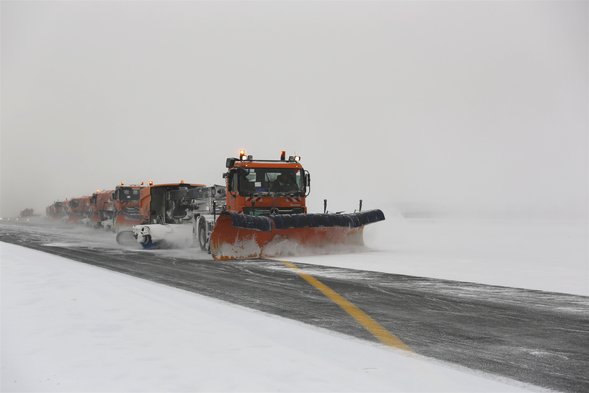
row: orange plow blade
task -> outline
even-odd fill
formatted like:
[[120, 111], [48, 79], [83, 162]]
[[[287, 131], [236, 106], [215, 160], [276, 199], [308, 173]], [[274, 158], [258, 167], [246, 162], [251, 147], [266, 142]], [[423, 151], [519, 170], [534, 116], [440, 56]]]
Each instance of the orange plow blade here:
[[210, 247], [213, 258], [219, 260], [267, 257], [272, 257], [286, 253], [297, 253], [301, 248], [308, 249], [321, 249], [333, 246], [337, 247], [343, 245], [363, 246], [363, 229], [366, 224], [384, 220], [384, 215], [379, 209], [363, 213], [345, 214], [303, 214], [259, 216], [248, 216], [241, 214], [225, 212], [218, 219], [211, 235]]

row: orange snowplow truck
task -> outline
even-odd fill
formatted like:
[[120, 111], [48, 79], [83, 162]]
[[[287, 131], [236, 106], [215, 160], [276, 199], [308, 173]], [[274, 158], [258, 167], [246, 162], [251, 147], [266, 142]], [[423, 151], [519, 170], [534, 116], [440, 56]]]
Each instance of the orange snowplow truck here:
[[51, 205], [47, 207], [46, 212], [48, 218], [53, 219], [58, 219], [62, 220], [65, 215], [64, 210], [64, 206], [63, 206], [65, 202], [57, 201]]
[[93, 212], [92, 221], [95, 228], [103, 227], [109, 230], [112, 226], [112, 220], [114, 212], [113, 197], [114, 190], [106, 190], [98, 191], [92, 195], [90, 202], [93, 208]]
[[141, 222], [140, 209], [140, 192], [144, 187], [142, 182], [141, 185], [126, 185], [122, 181], [120, 185], [116, 186], [113, 196], [114, 211], [113, 222], [113, 230], [118, 233], [123, 227], [131, 227], [140, 223]]
[[72, 224], [76, 223], [83, 218], [83, 212], [82, 212], [80, 204], [81, 198], [71, 198], [68, 205], [70, 209], [67, 209], [68, 223], [72, 223]]
[[298, 214], [307, 212], [306, 201], [309, 179], [309, 174], [305, 172], [299, 161], [300, 157], [289, 157], [288, 162], [283, 151], [281, 155], [281, 160], [254, 161], [252, 156], [245, 157], [245, 152], [241, 150], [240, 159], [228, 158], [226, 164], [229, 171], [223, 175], [227, 180], [227, 196], [226, 205], [228, 211], [253, 216], [258, 216], [272, 214]]
[[380, 209], [347, 214], [307, 214], [306, 199], [310, 191], [310, 175], [299, 162], [301, 157], [292, 156], [287, 159], [284, 150], [281, 154], [280, 160], [255, 160], [242, 150], [238, 158], [228, 158], [226, 162], [227, 172], [223, 175], [226, 179], [226, 210], [217, 218], [210, 236], [209, 246], [213, 258], [220, 260], [259, 257], [271, 257], [281, 253], [280, 247], [288, 243], [296, 247], [322, 247], [335, 244], [363, 245], [363, 227], [368, 224], [384, 220], [384, 215]]
[[80, 198], [79, 207], [80, 210], [84, 219], [90, 219], [91, 221], [93, 214], [93, 208], [91, 204], [91, 196], [84, 196]]
[[25, 208], [20, 212], [20, 216], [22, 217], [26, 217], [33, 216], [34, 214], [34, 210], [31, 208]]

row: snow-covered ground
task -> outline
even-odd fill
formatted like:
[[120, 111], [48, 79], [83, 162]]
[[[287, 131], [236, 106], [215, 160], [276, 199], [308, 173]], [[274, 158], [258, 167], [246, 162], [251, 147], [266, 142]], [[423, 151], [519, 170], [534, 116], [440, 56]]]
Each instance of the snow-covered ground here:
[[587, 220], [542, 220], [536, 219], [522, 220], [506, 219], [488, 220], [427, 218], [406, 220], [388, 212], [386, 221], [365, 227], [364, 238], [369, 251], [356, 254], [288, 257], [291, 261], [426, 277], [437, 278], [589, 296], [589, 233]]
[[[261, 391], [490, 391], [499, 392], [540, 389], [403, 353], [288, 320], [232, 305], [187, 292], [1, 242], [1, 387], [2, 391]], [[344, 255], [288, 256], [289, 261], [537, 289], [584, 295], [589, 295], [588, 236], [586, 222], [522, 221], [407, 220], [388, 216], [387, 221], [365, 228], [368, 248]], [[198, 249], [171, 251], [203, 258], [209, 256]], [[83, 229], [80, 233], [71, 232], [78, 242], [91, 239]], [[113, 236], [104, 234], [95, 241], [112, 240]]]

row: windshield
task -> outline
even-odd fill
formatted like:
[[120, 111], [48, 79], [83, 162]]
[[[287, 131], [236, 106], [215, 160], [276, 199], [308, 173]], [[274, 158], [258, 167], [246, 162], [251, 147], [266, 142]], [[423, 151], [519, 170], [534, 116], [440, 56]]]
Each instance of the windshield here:
[[122, 202], [129, 201], [139, 201], [140, 193], [140, 189], [138, 188], [134, 188], [127, 187], [123, 188], [119, 188], [119, 200], [124, 201]]
[[71, 208], [78, 208], [79, 206], [79, 200], [70, 200], [70, 203], [69, 204]]
[[304, 196], [303, 172], [301, 169], [289, 168], [244, 168], [244, 170], [239, 172], [239, 180], [238, 189], [240, 194], [245, 196], [263, 193], [282, 193], [290, 195], [297, 195]]

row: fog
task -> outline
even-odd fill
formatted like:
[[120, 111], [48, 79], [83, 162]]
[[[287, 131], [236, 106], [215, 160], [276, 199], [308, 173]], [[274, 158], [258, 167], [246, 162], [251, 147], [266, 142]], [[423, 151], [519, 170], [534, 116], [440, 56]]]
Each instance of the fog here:
[[378, 207], [408, 213], [545, 216], [588, 219], [588, 2], [43, 2], [1, 2], [1, 216], [13, 216], [28, 206], [43, 214], [51, 202], [90, 194], [97, 189], [112, 189], [121, 182], [186, 182], [222, 185], [226, 159], [243, 149], [258, 158], [278, 159], [281, 149], [300, 156], [313, 181], [308, 210], [318, 212], [328, 198], [330, 210], [353, 210], [361, 198], [366, 209]]

